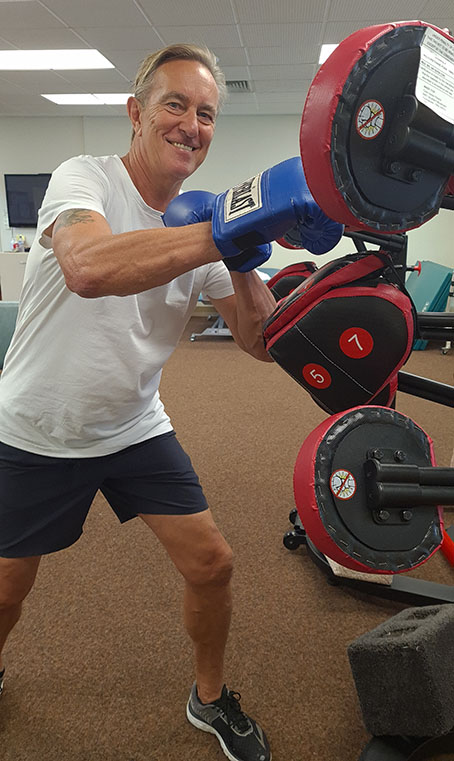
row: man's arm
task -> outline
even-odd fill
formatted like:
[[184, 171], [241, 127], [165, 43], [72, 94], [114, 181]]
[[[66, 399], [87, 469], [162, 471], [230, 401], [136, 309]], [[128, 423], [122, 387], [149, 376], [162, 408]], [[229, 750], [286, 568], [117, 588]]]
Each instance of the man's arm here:
[[212, 299], [213, 305], [227, 324], [236, 343], [245, 351], [257, 359], [269, 362], [274, 360], [265, 352], [262, 330], [264, 322], [274, 309], [276, 305], [275, 299], [271, 292], [255, 271], [244, 273], [230, 272], [235, 291], [234, 295], [221, 299]]
[[70, 290], [85, 298], [93, 298], [109, 295], [123, 296], [141, 292], [169, 282], [176, 277], [199, 266], [222, 258], [213, 241], [211, 223], [207, 222], [176, 228], [161, 228], [114, 234], [105, 218], [97, 212], [83, 209], [73, 209], [61, 213], [47, 233], [52, 236], [53, 249], [65, 277], [66, 284]]

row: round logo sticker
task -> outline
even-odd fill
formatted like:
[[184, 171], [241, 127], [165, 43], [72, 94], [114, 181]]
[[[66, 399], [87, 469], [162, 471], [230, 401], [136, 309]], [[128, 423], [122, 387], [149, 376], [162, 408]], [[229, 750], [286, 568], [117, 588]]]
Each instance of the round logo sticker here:
[[356, 482], [354, 476], [347, 470], [339, 469], [334, 471], [330, 479], [330, 488], [335, 497], [344, 500], [350, 499], [356, 493]]
[[343, 353], [350, 358], [357, 359], [367, 357], [373, 349], [374, 343], [372, 336], [367, 330], [359, 327], [352, 327], [345, 330], [341, 335], [339, 341], [339, 345]]
[[302, 373], [304, 380], [310, 385], [315, 388], [324, 389], [329, 387], [332, 381], [330, 373], [321, 365], [315, 363], [311, 363], [304, 366]]
[[356, 129], [359, 135], [364, 139], [369, 140], [378, 136], [382, 130], [384, 125], [384, 111], [383, 107], [378, 101], [372, 100], [368, 100], [363, 103], [358, 110], [356, 117]]

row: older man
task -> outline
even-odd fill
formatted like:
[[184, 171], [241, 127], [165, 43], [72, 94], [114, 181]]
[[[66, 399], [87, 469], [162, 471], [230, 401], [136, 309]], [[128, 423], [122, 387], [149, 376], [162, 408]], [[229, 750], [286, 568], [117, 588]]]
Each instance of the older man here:
[[100, 489], [122, 523], [137, 516], [156, 534], [185, 580], [184, 620], [195, 649], [195, 680], [187, 706], [187, 718], [197, 727], [216, 734], [227, 757], [240, 761], [267, 761], [271, 758], [267, 739], [258, 724], [241, 710], [238, 694], [224, 686], [223, 659], [231, 613], [231, 550], [216, 526], [188, 456], [180, 446], [158, 395], [162, 367], [176, 346], [201, 291], [208, 296], [229, 327], [239, 347], [266, 362], [260, 326], [276, 304], [255, 271], [229, 272], [213, 240], [210, 221], [174, 228], [163, 227], [163, 214], [183, 183], [204, 161], [211, 143], [226, 83], [210, 51], [184, 45], [169, 47], [150, 56], [142, 63], [128, 107], [134, 135], [126, 156], [79, 156], [64, 162], [54, 172], [39, 215], [37, 234], [28, 258], [16, 330], [0, 381], [0, 651], [21, 613], [21, 604], [33, 585], [41, 557], [76, 543], [94, 495]]
[[[77, 541], [96, 491], [101, 491], [122, 523], [137, 516], [156, 534], [185, 580], [184, 619], [195, 649], [195, 679], [187, 705], [187, 718], [197, 727], [216, 735], [230, 761], [270, 761], [268, 741], [259, 725], [242, 711], [238, 693], [226, 688], [223, 677], [223, 661], [231, 614], [231, 550], [216, 526], [189, 458], [179, 445], [158, 393], [162, 367], [177, 345], [200, 292], [205, 292], [228, 325], [237, 344], [257, 359], [269, 362], [262, 339], [262, 325], [275, 306], [274, 298], [253, 269], [268, 259], [272, 242], [291, 230], [293, 240], [317, 254], [335, 246], [344, 228], [326, 217], [309, 193], [299, 156], [276, 165], [219, 196], [204, 191], [179, 194], [182, 183], [206, 158], [226, 85], [211, 52], [188, 45], [172, 45], [148, 57], [139, 70], [127, 110], [134, 130], [129, 152], [124, 156], [78, 156], [63, 163], [54, 171], [39, 214], [37, 234], [28, 258], [17, 324], [0, 381], [0, 651], [21, 613], [21, 604], [33, 585], [41, 556], [68, 547]], [[0, 662], [0, 685], [5, 670]]]

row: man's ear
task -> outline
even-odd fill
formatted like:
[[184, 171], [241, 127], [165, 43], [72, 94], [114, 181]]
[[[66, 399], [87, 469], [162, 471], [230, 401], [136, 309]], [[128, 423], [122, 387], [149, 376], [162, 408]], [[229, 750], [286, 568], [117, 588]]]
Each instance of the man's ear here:
[[127, 109], [130, 120], [132, 124], [135, 135], [140, 135], [142, 129], [141, 120], [141, 116], [142, 108], [140, 103], [138, 99], [134, 96], [129, 96], [127, 103]]

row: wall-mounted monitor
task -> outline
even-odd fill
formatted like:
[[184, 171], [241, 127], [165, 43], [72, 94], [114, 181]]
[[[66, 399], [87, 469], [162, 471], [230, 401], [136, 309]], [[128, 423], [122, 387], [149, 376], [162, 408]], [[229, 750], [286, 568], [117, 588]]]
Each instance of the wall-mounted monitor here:
[[38, 213], [51, 176], [51, 174], [4, 174], [9, 225], [11, 228], [29, 227], [37, 227]]

